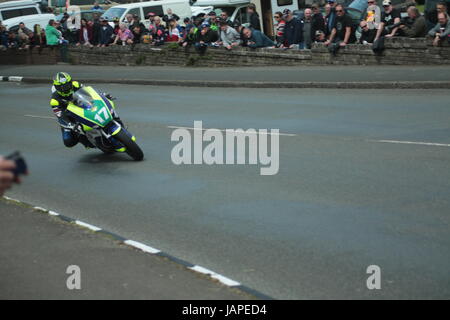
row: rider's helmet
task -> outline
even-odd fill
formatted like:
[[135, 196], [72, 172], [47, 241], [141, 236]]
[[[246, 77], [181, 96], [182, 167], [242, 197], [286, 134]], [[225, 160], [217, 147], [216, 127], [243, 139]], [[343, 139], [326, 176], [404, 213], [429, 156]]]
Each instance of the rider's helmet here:
[[68, 96], [72, 95], [74, 91], [73, 89], [73, 85], [71, 76], [67, 73], [63, 72], [58, 72], [55, 76], [53, 80], [53, 84], [58, 94], [62, 96]]

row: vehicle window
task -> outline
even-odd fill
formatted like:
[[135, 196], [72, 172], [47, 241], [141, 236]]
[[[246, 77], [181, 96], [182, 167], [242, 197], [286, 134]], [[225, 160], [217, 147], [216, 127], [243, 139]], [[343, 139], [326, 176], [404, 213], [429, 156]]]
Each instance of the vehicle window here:
[[[71, 0], [70, 3], [70, 5], [79, 5], [77, 6], [86, 5], [91, 5], [93, 6], [94, 1], [90, 0]], [[98, 2], [101, 3], [101, 1]]]
[[22, 15], [31, 15], [38, 14], [37, 8], [33, 7], [28, 7], [30, 8], [25, 8], [21, 9], [22, 13]]
[[140, 12], [140, 8], [132, 8], [134, 9], [130, 9], [127, 14], [137, 15], [142, 18]]
[[161, 17], [164, 16], [164, 11], [162, 6], [160, 5], [156, 6], [152, 6], [144, 7], [143, 9], [144, 17], [146, 18], [148, 13], [152, 12], [156, 14], [156, 15]]
[[234, 12], [235, 8], [233, 7], [215, 7], [215, 9], [214, 10], [219, 17], [220, 13], [224, 11], [227, 12], [228, 15], [231, 19], [231, 17]]
[[117, 8], [111, 7], [113, 8], [109, 8], [102, 16], [106, 18], [108, 18], [108, 20], [113, 20], [111, 19], [118, 17], [119, 19], [126, 10], [125, 8]]
[[246, 7], [242, 7], [239, 11], [240, 15], [240, 23], [242, 24], [249, 23], [249, 17], [248, 19], [247, 9]]
[[9, 10], [3, 10], [2, 12], [2, 16], [4, 20], [13, 18], [21, 16], [21, 10], [19, 9], [11, 9]]
[[10, 31], [17, 32], [19, 28], [19, 25], [16, 25], [11, 27], [7, 30]]
[[292, 5], [293, 4], [293, 0], [277, 0], [277, 5], [280, 6]]
[[89, 21], [92, 21], [93, 19], [93, 13], [91, 12], [83, 12], [82, 14], [81, 12], [81, 17]]
[[298, 0], [298, 8], [301, 9], [305, 8], [307, 7], [306, 2], [305, 0]]

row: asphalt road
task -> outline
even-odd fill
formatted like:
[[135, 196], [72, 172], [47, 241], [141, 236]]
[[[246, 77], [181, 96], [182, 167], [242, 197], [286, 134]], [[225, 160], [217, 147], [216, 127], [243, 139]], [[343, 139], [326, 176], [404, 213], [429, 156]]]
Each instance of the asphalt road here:
[[375, 66], [301, 66], [297, 67], [293, 66], [259, 67], [192, 68], [164, 66], [145, 66], [141, 67], [117, 66], [113, 68], [109, 66], [67, 65], [0, 65], [0, 76], [48, 77], [50, 80], [57, 72], [66, 71], [80, 78], [121, 79], [145, 79], [178, 80], [225, 81], [257, 81], [280, 82], [341, 82], [394, 81], [450, 81], [450, 66]]
[[[104, 156], [93, 150], [84, 150], [80, 145], [71, 150], [64, 147], [55, 120], [27, 116], [51, 116], [48, 104], [49, 86], [2, 83], [0, 87], [1, 104], [0, 155], [19, 148], [26, 155], [32, 173], [22, 185], [7, 194], [12, 197], [54, 210], [150, 245], [183, 259], [213, 270], [273, 297], [293, 299], [336, 298], [450, 298], [450, 197], [450, 125], [449, 92], [442, 90], [361, 91], [265, 89], [214, 89], [105, 85], [97, 87], [118, 97], [119, 112], [137, 138], [146, 155], [145, 162], [134, 163], [124, 155]], [[193, 127], [193, 120], [201, 120], [206, 128], [277, 128], [294, 136], [280, 136], [280, 170], [276, 176], [260, 176], [258, 165], [173, 165], [170, 155], [175, 142], [169, 141], [173, 126]], [[381, 267], [381, 290], [368, 290], [366, 269], [370, 264]], [[436, 143], [443, 145], [379, 142], [375, 140]]]

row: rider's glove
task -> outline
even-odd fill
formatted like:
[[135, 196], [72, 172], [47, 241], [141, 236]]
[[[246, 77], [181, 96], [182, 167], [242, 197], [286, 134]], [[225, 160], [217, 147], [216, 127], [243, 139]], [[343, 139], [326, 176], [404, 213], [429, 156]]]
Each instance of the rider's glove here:
[[105, 97], [110, 100], [115, 100], [116, 98], [112, 96], [112, 95], [108, 93], [104, 93]]
[[52, 109], [54, 110], [53, 111], [56, 117], [60, 118], [62, 115], [62, 110], [60, 108], [56, 107]]

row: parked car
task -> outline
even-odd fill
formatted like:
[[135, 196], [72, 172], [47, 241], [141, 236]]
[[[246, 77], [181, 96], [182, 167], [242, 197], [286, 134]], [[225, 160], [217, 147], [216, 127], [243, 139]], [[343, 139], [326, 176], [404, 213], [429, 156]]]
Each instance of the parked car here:
[[40, 6], [37, 2], [28, 0], [23, 0], [19, 1], [11, 1], [0, 3], [0, 20], [3, 25], [8, 29], [19, 25], [22, 21], [28, 29], [33, 29], [34, 25], [38, 24], [42, 26], [46, 26], [51, 19], [55, 19], [55, 15], [47, 13], [42, 13]]
[[155, 1], [139, 2], [115, 6], [108, 9], [102, 16], [108, 18], [110, 21], [114, 18], [118, 17], [121, 22], [126, 22], [126, 14], [138, 15], [146, 27], [149, 27], [148, 15], [150, 12], [154, 13], [158, 16], [164, 16], [169, 8], [180, 17], [180, 22], [182, 22], [184, 18], [192, 16], [192, 11], [188, 0], [161, 0], [159, 1]]
[[[93, 13], [102, 15], [105, 11], [101, 10], [82, 10], [80, 11], [81, 17], [81, 19], [85, 19], [89, 21], [89, 20], [93, 20]], [[59, 21], [63, 18], [63, 14], [58, 14], [60, 15], [56, 16], [56, 20]], [[69, 13], [70, 18], [71, 17], [78, 13]]]

